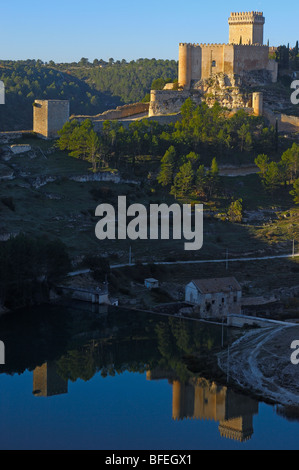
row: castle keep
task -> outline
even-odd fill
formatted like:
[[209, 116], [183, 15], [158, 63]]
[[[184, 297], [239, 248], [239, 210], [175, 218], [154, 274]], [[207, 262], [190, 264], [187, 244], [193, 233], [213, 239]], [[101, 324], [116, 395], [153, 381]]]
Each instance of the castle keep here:
[[253, 45], [257, 44], [259, 45], [263, 45], [264, 28], [265, 20], [262, 12], [247, 12], [243, 13], [231, 13], [229, 20], [229, 44], [236, 44]]
[[243, 77], [248, 77], [249, 73], [260, 72], [268, 81], [276, 82], [278, 70], [276, 61], [269, 59], [269, 46], [263, 45], [265, 19], [262, 12], [253, 12], [232, 13], [228, 21], [229, 25], [229, 44], [199, 44], [179, 43], [179, 60], [178, 79], [179, 91], [169, 90], [158, 91], [152, 90], [149, 116], [178, 112], [185, 99], [190, 96], [198, 105], [202, 100], [203, 95], [208, 92], [205, 81], [209, 80], [211, 77], [216, 78], [218, 88], [227, 90], [234, 88], [235, 92], [230, 96], [230, 104], [227, 99], [222, 105], [232, 109], [238, 107], [248, 107], [248, 101], [242, 99], [236, 90], [241, 88]]
[[229, 44], [189, 44], [181, 43], [179, 46], [179, 86], [185, 89], [189, 89], [193, 82], [208, 78], [213, 74], [221, 73], [242, 75], [243, 71], [247, 72], [255, 70], [270, 70], [271, 66], [269, 63], [269, 47], [263, 45], [263, 30], [265, 19], [262, 13], [258, 12], [244, 13], [231, 13], [229, 20]]

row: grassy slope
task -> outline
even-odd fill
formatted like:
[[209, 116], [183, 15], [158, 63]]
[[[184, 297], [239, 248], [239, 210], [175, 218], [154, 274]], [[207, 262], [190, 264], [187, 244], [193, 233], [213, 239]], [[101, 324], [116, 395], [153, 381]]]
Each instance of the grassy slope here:
[[[227, 248], [230, 257], [254, 255], [276, 254], [280, 252], [291, 252], [293, 237], [298, 241], [299, 213], [298, 208], [293, 207], [288, 188], [272, 196], [265, 193], [257, 175], [222, 179], [225, 186], [230, 188], [231, 193], [243, 199], [245, 209], [252, 213], [259, 209], [274, 211], [266, 213], [263, 221], [253, 218], [250, 223], [238, 225], [224, 222], [206, 214], [204, 225], [204, 245], [201, 251], [195, 252], [184, 251], [184, 241], [98, 241], [95, 236], [95, 226], [98, 220], [94, 215], [97, 205], [106, 202], [116, 204], [118, 195], [127, 195], [128, 203], [141, 202], [145, 204], [167, 202], [174, 202], [172, 198], [151, 190], [151, 186], [138, 186], [130, 184], [117, 184], [98, 182], [81, 183], [72, 181], [67, 177], [78, 175], [86, 175], [89, 171], [89, 164], [72, 158], [61, 152], [53, 149], [47, 154], [54, 143], [44, 141], [27, 139], [23, 142], [32, 144], [37, 158], [30, 158], [30, 154], [14, 156], [9, 162], [1, 162], [19, 174], [15, 180], [0, 182], [0, 229], [1, 233], [22, 231], [32, 235], [41, 235], [58, 238], [65, 242], [74, 258], [88, 253], [101, 254], [108, 254], [113, 264], [128, 262], [129, 247], [132, 246], [133, 260], [152, 261], [173, 261], [179, 259], [225, 259]], [[168, 279], [171, 272], [171, 280], [183, 282], [189, 278], [228, 275], [236, 275], [240, 280], [254, 283], [256, 294], [267, 286], [272, 288], [296, 283], [294, 272], [295, 261], [246, 263], [231, 263], [227, 272], [224, 264], [175, 267], [159, 270], [161, 279]], [[60, 178], [36, 190], [29, 183], [40, 175], [54, 176]], [[206, 206], [205, 210], [215, 209], [220, 213], [227, 209], [228, 200], [217, 200], [210, 206]], [[6, 206], [1, 200], [8, 197], [14, 198], [15, 212]], [[92, 195], [91, 190], [97, 191], [98, 196]], [[279, 277], [272, 276], [279, 271]]]

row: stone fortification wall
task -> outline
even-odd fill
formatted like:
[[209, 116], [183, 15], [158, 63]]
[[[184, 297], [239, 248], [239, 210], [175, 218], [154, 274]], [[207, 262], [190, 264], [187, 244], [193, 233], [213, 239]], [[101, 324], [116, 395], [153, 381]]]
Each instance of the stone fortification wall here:
[[299, 117], [283, 114], [276, 114], [272, 112], [269, 108], [265, 108], [264, 111], [264, 116], [267, 118], [271, 125], [275, 126], [277, 121], [278, 125], [278, 130], [281, 132], [299, 132]]
[[250, 71], [257, 70], [267, 69], [269, 61], [269, 47], [256, 45], [257, 46], [241, 45], [233, 45], [234, 51], [234, 73], [239, 74]]
[[[166, 90], [151, 90], [151, 100], [149, 110], [149, 117], [154, 116], [174, 114], [180, 112], [180, 110], [185, 101], [191, 96], [191, 92], [187, 90], [182, 91]], [[193, 94], [195, 101], [198, 105], [201, 101], [201, 95], [198, 93]]]
[[172, 91], [168, 90], [156, 91], [151, 91], [151, 99], [149, 112], [149, 116], [158, 116], [179, 113], [183, 104], [185, 103], [186, 99], [191, 98], [196, 105], [201, 104], [204, 100], [210, 107], [217, 101], [221, 106], [232, 110], [242, 108], [247, 108], [251, 106], [251, 94], [250, 96], [241, 92], [241, 77], [232, 74], [230, 75], [220, 73], [211, 76], [207, 79], [200, 80], [196, 83], [192, 82], [192, 88], [188, 90]]
[[79, 121], [79, 122], [83, 122], [84, 120], [89, 119], [94, 122], [104, 121], [109, 120], [119, 120], [136, 115], [141, 114], [148, 113], [149, 109], [149, 103], [136, 103], [117, 107], [116, 109], [112, 110], [105, 111], [104, 113], [93, 116], [83, 116], [85, 115], [77, 116], [72, 116], [71, 119], [75, 119]]
[[181, 43], [179, 46], [179, 86], [184, 89], [190, 89], [192, 81], [196, 81], [209, 78], [211, 75], [219, 73], [232, 74], [241, 74], [257, 70], [270, 70], [273, 76], [273, 81], [276, 81], [275, 72], [278, 73], [272, 61], [269, 65], [269, 47], [260, 45], [213, 44], [187, 44]]

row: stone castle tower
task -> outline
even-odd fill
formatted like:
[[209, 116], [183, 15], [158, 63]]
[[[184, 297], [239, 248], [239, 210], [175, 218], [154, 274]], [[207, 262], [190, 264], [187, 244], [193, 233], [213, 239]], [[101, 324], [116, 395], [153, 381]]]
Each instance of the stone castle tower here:
[[58, 138], [58, 132], [69, 119], [70, 115], [70, 102], [67, 100], [35, 100], [33, 110], [33, 130], [38, 136], [46, 138]]
[[[197, 106], [204, 100], [206, 95], [213, 93], [223, 107], [230, 109], [253, 108], [255, 115], [263, 115], [263, 96], [259, 93], [253, 93], [252, 104], [247, 95], [242, 93], [241, 87], [243, 83], [253, 82], [253, 86], [260, 78], [262, 83], [277, 83], [278, 71], [278, 63], [269, 57], [269, 46], [264, 44], [264, 30], [265, 18], [262, 12], [252, 11], [250, 12], [232, 12], [228, 20], [229, 28], [229, 38], [227, 43], [219, 44], [196, 43], [198, 44], [184, 43], [179, 43], [178, 90], [169, 88], [162, 90], [152, 90], [149, 111], [149, 117], [154, 116], [178, 113], [187, 98], [191, 98]], [[208, 90], [215, 85], [211, 92]]]
[[229, 44], [259, 45], [263, 45], [265, 19], [262, 12], [253, 12], [231, 13], [229, 20]]
[[268, 70], [272, 75], [272, 81], [275, 82], [277, 78], [277, 71], [274, 64], [270, 63], [269, 58], [269, 47], [263, 44], [265, 19], [262, 12], [244, 12], [240, 13], [231, 13], [229, 20], [229, 42], [226, 44], [198, 44], [180, 43], [179, 48], [179, 65], [178, 78], [179, 86], [184, 89], [190, 89], [193, 82], [208, 78], [212, 75], [222, 73], [229, 75], [237, 74], [241, 75], [245, 72], [249, 72], [259, 70]]

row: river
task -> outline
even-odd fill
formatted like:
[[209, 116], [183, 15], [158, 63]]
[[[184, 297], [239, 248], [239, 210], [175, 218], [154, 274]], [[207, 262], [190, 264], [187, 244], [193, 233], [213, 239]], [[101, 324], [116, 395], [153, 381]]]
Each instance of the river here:
[[227, 331], [218, 326], [202, 324], [179, 318], [165, 317], [114, 308], [102, 309], [82, 303], [74, 303], [62, 306], [42, 306], [0, 317], [0, 338], [5, 344], [5, 365], [0, 366], [0, 412], [1, 450], [59, 449], [148, 450], [271, 449], [298, 449], [299, 415], [295, 409], [290, 415], [283, 407], [267, 404], [235, 389], [228, 379], [210, 369], [210, 361], [218, 350], [225, 351], [233, 336], [232, 330]]

